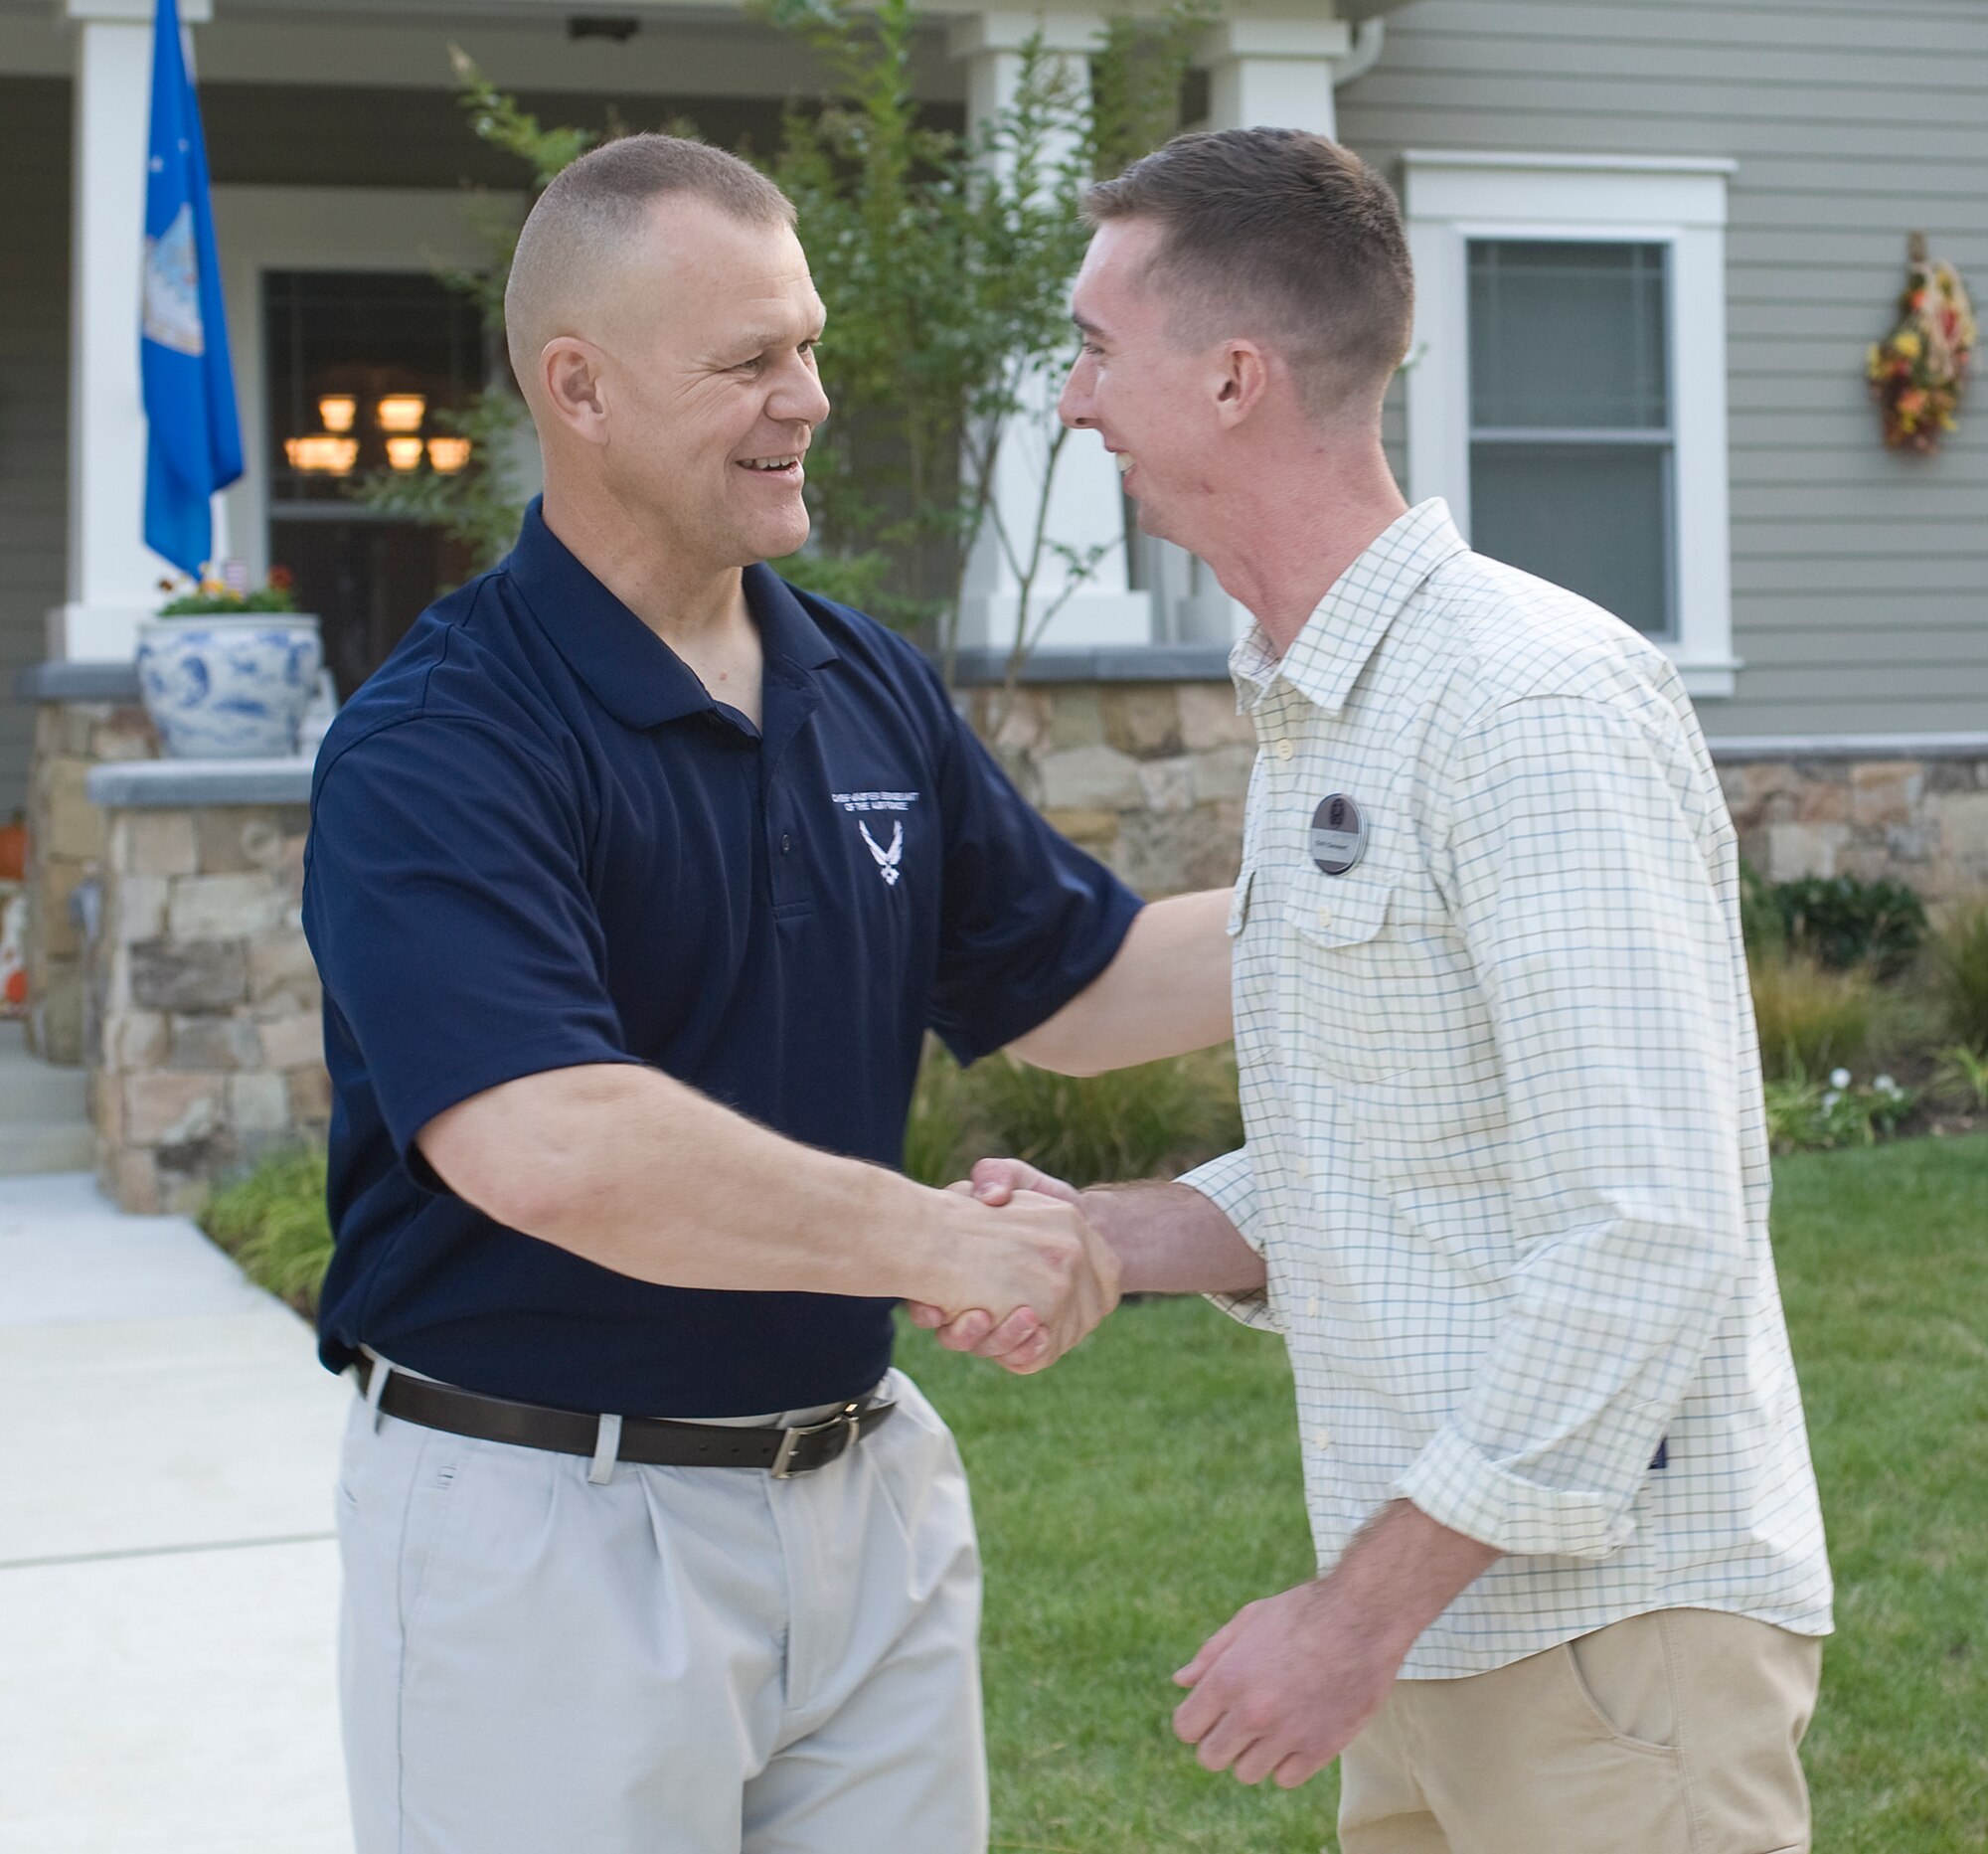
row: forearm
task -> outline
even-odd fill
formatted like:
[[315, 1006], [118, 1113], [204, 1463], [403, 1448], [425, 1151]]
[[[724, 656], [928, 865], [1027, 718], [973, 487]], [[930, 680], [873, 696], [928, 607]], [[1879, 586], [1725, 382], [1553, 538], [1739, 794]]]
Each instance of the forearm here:
[[421, 1150], [452, 1191], [499, 1221], [632, 1278], [684, 1287], [905, 1296], [954, 1304], [959, 1287], [954, 1259], [967, 1219], [995, 1214], [878, 1167], [825, 1153], [788, 1140], [651, 1068], [602, 1065], [547, 1072], [508, 1083], [438, 1115], [420, 1133]]
[[1078, 1207], [1119, 1256], [1122, 1291], [1170, 1294], [1216, 1293], [1246, 1294], [1261, 1290], [1267, 1281], [1264, 1263], [1223, 1211], [1204, 1193], [1179, 1183], [1156, 1181], [1103, 1187], [1081, 1192]]
[[1010, 1046], [1013, 1053], [1034, 1066], [1072, 1075], [1092, 1075], [1220, 1044], [1233, 1036], [1230, 941], [1226, 927], [1232, 892], [1224, 888], [1150, 903], [1136, 916], [1112, 961], [1094, 981], [1052, 1018]]
[[1400, 1659], [1462, 1592], [1502, 1556], [1495, 1548], [1441, 1525], [1405, 1498], [1385, 1505], [1356, 1536], [1336, 1566], [1322, 1581], [1347, 1615]]

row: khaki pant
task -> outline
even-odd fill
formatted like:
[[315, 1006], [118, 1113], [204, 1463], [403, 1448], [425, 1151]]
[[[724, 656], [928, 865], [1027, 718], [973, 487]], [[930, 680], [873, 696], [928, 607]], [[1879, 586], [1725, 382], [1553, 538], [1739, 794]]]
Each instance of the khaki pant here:
[[891, 1374], [897, 1414], [828, 1468], [776, 1482], [764, 1470], [616, 1464], [603, 1485], [590, 1479], [588, 1459], [447, 1434], [354, 1409], [338, 1494], [345, 1583], [341, 1656], [345, 1740], [358, 1854], [984, 1854], [988, 1823], [977, 1671], [979, 1569], [964, 1477], [950, 1434], [909, 1378]]
[[1673, 1609], [1638, 1615], [1480, 1676], [1400, 1681], [1388, 1703], [1343, 1755], [1340, 1832], [1343, 1854], [1807, 1854], [1810, 1809], [1797, 1751], [1817, 1701], [1822, 1643], [1752, 1619], [1709, 1610]]

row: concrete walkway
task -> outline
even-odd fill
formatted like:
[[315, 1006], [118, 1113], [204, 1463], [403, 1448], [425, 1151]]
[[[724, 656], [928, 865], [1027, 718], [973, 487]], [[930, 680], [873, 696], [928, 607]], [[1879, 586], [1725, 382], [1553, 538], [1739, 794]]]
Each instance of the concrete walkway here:
[[351, 1854], [333, 1685], [337, 1574], [330, 1499], [349, 1389], [318, 1366], [307, 1326], [251, 1284], [184, 1219], [124, 1217], [99, 1198], [87, 1174], [0, 1178], [0, 1854]]
[[24, 1026], [19, 1020], [0, 1020], [0, 1177], [88, 1169], [94, 1162], [94, 1136], [87, 1105], [84, 1071], [54, 1066], [27, 1053]]

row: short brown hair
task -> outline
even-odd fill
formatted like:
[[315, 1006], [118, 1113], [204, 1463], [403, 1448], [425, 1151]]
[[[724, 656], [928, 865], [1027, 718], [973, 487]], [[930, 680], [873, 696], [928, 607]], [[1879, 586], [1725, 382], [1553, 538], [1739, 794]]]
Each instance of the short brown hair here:
[[1148, 276], [1173, 298], [1175, 335], [1198, 342], [1252, 328], [1282, 351], [1301, 383], [1308, 409], [1319, 418], [1383, 390], [1408, 353], [1413, 312], [1412, 270], [1400, 212], [1391, 189], [1362, 158], [1323, 135], [1283, 128], [1246, 128], [1180, 135], [1084, 196], [1084, 213], [1092, 225], [1135, 219], [1157, 222], [1165, 235]]
[[609, 140], [577, 159], [554, 178], [533, 207], [520, 234], [506, 288], [505, 309], [513, 362], [522, 380], [537, 352], [554, 333], [559, 307], [607, 254], [625, 247], [640, 229], [650, 204], [667, 194], [688, 193], [708, 201], [732, 217], [750, 224], [792, 228], [795, 207], [772, 181], [733, 153], [701, 142], [659, 133], [640, 133]]

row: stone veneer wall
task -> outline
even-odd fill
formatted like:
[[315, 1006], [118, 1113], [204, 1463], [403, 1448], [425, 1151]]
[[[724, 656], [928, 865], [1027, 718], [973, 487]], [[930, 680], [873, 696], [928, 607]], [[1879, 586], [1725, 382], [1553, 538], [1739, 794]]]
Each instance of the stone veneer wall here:
[[100, 1185], [127, 1212], [196, 1210], [214, 1181], [272, 1148], [325, 1139], [331, 1095], [323, 1063], [320, 984], [300, 924], [305, 805], [249, 803], [126, 807], [112, 803], [107, 810], [98, 930], [90, 946], [90, 1078]]
[[[968, 692], [968, 716], [1024, 791], [1056, 824], [1149, 897], [1226, 884], [1235, 877], [1240, 857], [1242, 805], [1257, 745], [1252, 724], [1237, 714], [1230, 682], [1124, 681], [1026, 682], [1009, 701], [991, 686]], [[1711, 742], [1744, 856], [1770, 881], [1841, 874], [1902, 881], [1935, 904], [1988, 891], [1988, 734], [1907, 740], [1740, 741]]]
[[[145, 758], [156, 749], [140, 711], [117, 699], [43, 701], [35, 775], [37, 965], [45, 1014], [37, 1046], [60, 1061], [58, 1034], [89, 1064], [102, 1184], [126, 1210], [195, 1209], [213, 1183], [269, 1148], [324, 1139], [331, 1105], [321, 1044], [321, 991], [299, 921], [309, 765], [304, 761], [189, 763]], [[1011, 698], [983, 683], [964, 692], [969, 717], [1033, 802], [1148, 897], [1225, 884], [1238, 870], [1243, 804], [1256, 750], [1255, 732], [1209, 664], [1180, 662], [1162, 679], [1111, 656], [1067, 681], [1037, 671]], [[1988, 889], [1988, 735], [1913, 742], [1713, 743], [1745, 854], [1772, 880], [1810, 874], [1898, 877], [1936, 902]], [[71, 924], [69, 896], [81, 887], [96, 931], [81, 937]]]
[[126, 666], [108, 666], [115, 674], [98, 681], [116, 692], [97, 699], [65, 698], [25, 682], [22, 693], [38, 703], [26, 818], [29, 826], [27, 967], [29, 990], [28, 1042], [35, 1053], [54, 1064], [75, 1068], [84, 1063], [84, 983], [81, 935], [71, 917], [71, 897], [101, 861], [106, 844], [103, 812], [86, 797], [86, 775], [95, 764], [151, 758], [161, 751], [156, 733], [138, 700], [135, 673]]
[[1025, 684], [1007, 701], [999, 689], [975, 689], [968, 697], [968, 717], [1027, 796], [1059, 829], [1111, 866], [1130, 886], [1150, 898], [1232, 883], [1240, 863], [1243, 803], [1257, 747], [1253, 723], [1238, 714], [1230, 682], [1140, 682]]
[[1771, 743], [1713, 743], [1743, 855], [1769, 881], [1840, 875], [1899, 880], [1932, 903], [1988, 892], [1988, 738], [1930, 745], [1909, 758], [1879, 744], [1827, 743], [1827, 751], [1795, 756]]

